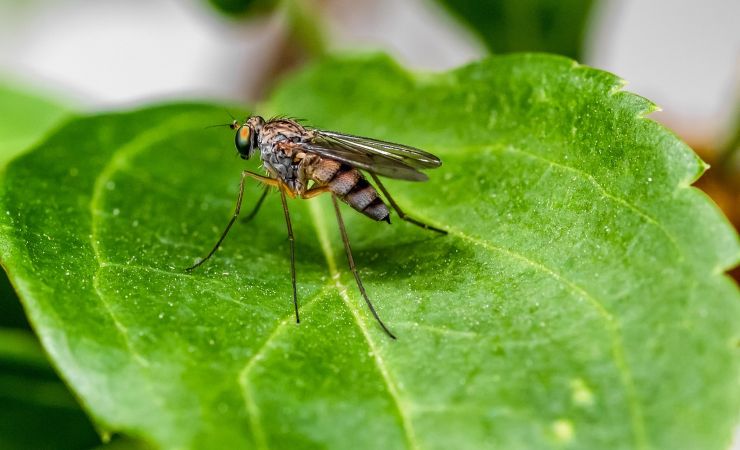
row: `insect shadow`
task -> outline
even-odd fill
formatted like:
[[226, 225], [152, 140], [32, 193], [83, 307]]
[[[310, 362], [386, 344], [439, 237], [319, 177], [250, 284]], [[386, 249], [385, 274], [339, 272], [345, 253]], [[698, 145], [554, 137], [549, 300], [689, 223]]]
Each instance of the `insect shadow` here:
[[[376, 245], [371, 241], [355, 250], [358, 259], [362, 260], [364, 269], [381, 274], [382, 281], [406, 280], [416, 278], [422, 279], [425, 283], [412, 285], [414, 290], [433, 290], [450, 292], [455, 290], [458, 285], [465, 282], [464, 269], [456, 267], [458, 261], [475, 261], [475, 254], [466, 246], [460, 246], [460, 241], [455, 239], [442, 239], [434, 236], [426, 238], [413, 238], [397, 244], [389, 243]], [[412, 229], [407, 232], [412, 234]]]

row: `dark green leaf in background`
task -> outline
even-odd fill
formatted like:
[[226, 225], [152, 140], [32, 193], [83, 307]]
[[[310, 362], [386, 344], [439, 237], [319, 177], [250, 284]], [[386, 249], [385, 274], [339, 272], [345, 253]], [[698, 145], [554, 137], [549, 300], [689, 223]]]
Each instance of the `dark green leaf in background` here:
[[20, 302], [10, 282], [3, 271], [0, 275], [0, 331], [4, 328], [27, 329], [31, 331]]
[[583, 49], [582, 45], [588, 23], [589, 15], [595, 2], [594, 0], [437, 0], [479, 35], [487, 47], [494, 53], [521, 52], [548, 52], [560, 54], [574, 58], [579, 58]]
[[285, 30], [286, 34], [282, 43], [272, 50], [276, 52], [282, 66], [290, 66], [307, 56], [317, 57], [322, 55], [326, 52], [327, 44], [323, 23], [320, 17], [321, 10], [320, 5], [310, 1], [296, 0], [281, 1], [273, 0], [209, 0], [209, 4], [222, 13], [237, 19], [252, 17], [254, 15], [266, 14], [278, 10], [285, 22]]
[[76, 449], [89, 448], [98, 445], [100, 440], [89, 421], [65, 386], [50, 367], [38, 342], [31, 332], [19, 329], [0, 328], [0, 415], [0, 448], [8, 450], [37, 449]]
[[209, 3], [216, 9], [225, 14], [239, 16], [256, 12], [264, 12], [268, 11], [276, 6], [278, 2], [274, 0], [208, 0]]
[[[253, 223], [237, 225], [214, 260], [192, 276], [182, 271], [212, 245], [230, 215], [243, 162], [235, 156], [230, 132], [202, 127], [223, 118], [221, 106], [178, 105], [83, 118], [70, 123], [8, 168], [2, 186], [4, 261], [46, 349], [101, 428], [144, 438], [163, 448], [562, 448], [727, 448], [738, 411], [738, 289], [722, 272], [737, 263], [740, 250], [736, 234], [703, 194], [689, 186], [706, 167], [677, 137], [643, 116], [654, 108], [644, 99], [622, 91], [620, 79], [556, 56], [495, 57], [446, 74], [411, 76], [383, 57], [326, 61], [283, 84], [263, 112], [306, 118], [313, 125], [408, 143], [438, 153], [445, 162], [425, 183], [388, 182], [399, 203], [420, 218], [451, 231], [443, 238], [398, 221], [377, 224], [345, 208], [347, 224], [364, 281], [381, 315], [400, 338], [391, 342], [374, 323], [348, 274], [328, 198], [290, 202], [297, 242], [301, 326], [294, 324], [290, 296], [288, 249], [279, 201], [274, 194]], [[248, 186], [245, 210], [258, 195], [259, 186]]]

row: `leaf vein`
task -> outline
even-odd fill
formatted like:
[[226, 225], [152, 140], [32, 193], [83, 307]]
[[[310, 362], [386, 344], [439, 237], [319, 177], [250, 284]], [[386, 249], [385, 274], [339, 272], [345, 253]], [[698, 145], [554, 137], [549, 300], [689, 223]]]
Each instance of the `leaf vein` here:
[[[607, 324], [612, 344], [612, 356], [626, 393], [634, 439], [638, 448], [648, 448], [649, 446], [646, 434], [642, 407], [639, 401], [631, 370], [626, 360], [623, 340], [621, 333], [621, 325], [616, 317], [596, 298], [583, 288], [546, 265], [513, 250], [499, 246], [467, 234], [460, 230], [447, 226], [446, 228], [451, 235], [483, 247], [500, 253], [524, 263], [546, 274], [565, 286], [591, 304]], [[418, 217], [426, 222], [440, 227], [444, 226], [418, 214], [418, 210], [412, 206], [410, 206]]]
[[155, 273], [165, 276], [187, 279], [191, 280], [196, 279], [219, 286], [219, 289], [212, 291], [219, 298], [225, 301], [237, 304], [237, 305], [248, 308], [250, 305], [235, 299], [227, 295], [221, 295], [221, 292], [226, 292], [232, 289], [231, 285], [210, 277], [204, 277], [193, 274], [175, 272], [149, 266], [144, 266], [136, 264], [128, 263], [102, 262], [100, 267], [116, 267], [124, 270], [144, 272]]
[[135, 361], [144, 367], [148, 367], [148, 362], [137, 352], [132, 343], [129, 336], [128, 328], [124, 326], [111, 307], [99, 285], [99, 277], [100, 271], [107, 263], [103, 257], [98, 239], [99, 218], [102, 214], [102, 203], [106, 186], [116, 172], [126, 165], [126, 160], [133, 155], [144, 150], [153, 143], [166, 137], [163, 131], [170, 130], [177, 125], [177, 121], [172, 120], [164, 122], [131, 140], [126, 144], [113, 151], [112, 156], [94, 180], [89, 206], [91, 224], [90, 241], [94, 259], [97, 264], [92, 281], [93, 287], [101, 303], [124, 340], [125, 345], [131, 353]]
[[626, 393], [634, 438], [638, 448], [649, 448], [648, 441], [646, 436], [642, 408], [639, 402], [631, 370], [626, 360], [623, 340], [621, 333], [621, 326], [617, 318], [612, 315], [597, 298], [575, 283], [544, 264], [513, 250], [495, 245], [488, 242], [466, 234], [457, 229], [447, 228], [450, 234], [472, 243], [497, 252], [524, 263], [546, 274], [567, 287], [573, 292], [588, 301], [604, 320], [607, 325], [612, 343], [612, 355]]
[[552, 167], [557, 167], [563, 170], [575, 173], [590, 183], [599, 190], [602, 196], [620, 204], [660, 230], [669, 240], [674, 248], [679, 252], [680, 261], [685, 257], [675, 237], [659, 222], [653, 217], [625, 199], [611, 193], [592, 175], [580, 169], [549, 159], [537, 154], [511, 146], [508, 146], [503, 150], [511, 153], [518, 154], [530, 158], [548, 166], [548, 169]]
[[[421, 324], [413, 322], [395, 322], [393, 327], [425, 331], [432, 334], [468, 339], [491, 340], [499, 339], [500, 336], [475, 331], [459, 330], [431, 325]], [[516, 340], [512, 339], [504, 340], [496, 343], [503, 348], [532, 347], [540, 345], [551, 345], [554, 341], [549, 338], [527, 338], [529, 339]], [[576, 338], [578, 333], [561, 334], [561, 337]]]
[[[128, 158], [135, 154], [144, 150], [153, 143], [168, 136], [162, 131], [179, 131], [171, 129], [178, 126], [177, 121], [166, 121], [131, 140], [126, 144], [113, 151], [112, 156], [94, 180], [89, 206], [90, 218], [90, 241], [94, 259], [97, 265], [92, 276], [92, 282], [93, 288], [101, 304], [113, 322], [133, 360], [138, 365], [145, 370], [149, 367], [149, 363], [142, 354], [138, 352], [130, 338], [129, 330], [120, 320], [107, 299], [99, 284], [99, 276], [100, 272], [107, 262], [103, 258], [98, 239], [99, 218], [103, 216], [101, 207], [105, 189], [108, 182], [116, 171], [125, 166]], [[152, 388], [151, 384], [147, 383], [145, 385], [154, 398], [160, 405], [164, 405], [164, 398]]]

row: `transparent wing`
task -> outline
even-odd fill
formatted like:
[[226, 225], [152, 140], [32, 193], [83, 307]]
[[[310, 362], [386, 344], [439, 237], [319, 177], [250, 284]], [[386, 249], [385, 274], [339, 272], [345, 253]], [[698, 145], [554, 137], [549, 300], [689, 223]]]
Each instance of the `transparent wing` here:
[[319, 155], [326, 158], [336, 160], [347, 164], [351, 166], [391, 178], [413, 181], [426, 181], [428, 178], [425, 174], [416, 169], [401, 162], [370, 154], [363, 153], [339, 147], [334, 148], [321, 145], [308, 144], [304, 143], [300, 145], [302, 150]]
[[381, 155], [390, 159], [399, 160], [412, 167], [426, 169], [435, 168], [441, 165], [440, 159], [434, 155], [414, 147], [363, 137], [330, 131], [320, 130], [313, 130], [318, 138], [343, 144], [348, 147], [374, 154]]
[[328, 158], [334, 159], [371, 172], [387, 177], [414, 181], [423, 181], [429, 178], [418, 169], [429, 169], [439, 167], [442, 163], [436, 156], [416, 148], [399, 144], [329, 131], [314, 129], [311, 142], [303, 145], [307, 150]]

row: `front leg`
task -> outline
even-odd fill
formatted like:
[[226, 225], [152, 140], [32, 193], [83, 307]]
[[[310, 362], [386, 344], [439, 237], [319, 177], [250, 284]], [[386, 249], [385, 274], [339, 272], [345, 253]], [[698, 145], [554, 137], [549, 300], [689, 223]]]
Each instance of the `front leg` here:
[[251, 177], [264, 184], [268, 186], [275, 187], [279, 187], [281, 183], [277, 179], [270, 177], [262, 175], [246, 170], [241, 173], [243, 178], [247, 176]]
[[249, 176], [268, 186], [276, 187], [284, 191], [289, 197], [294, 198], [296, 197], [296, 193], [286, 184], [282, 180], [266, 176], [260, 175], [250, 171], [244, 171], [243, 175]]
[[[219, 248], [239, 215], [242, 203], [246, 178], [251, 177], [268, 186], [280, 187], [278, 180], [264, 176], [245, 170], [242, 173], [237, 200], [234, 212], [226, 227], [217, 242], [208, 254], [191, 266], [185, 269], [186, 271], [191, 272], [211, 258]], [[258, 208], [264, 198], [264, 192], [258, 203]]]

